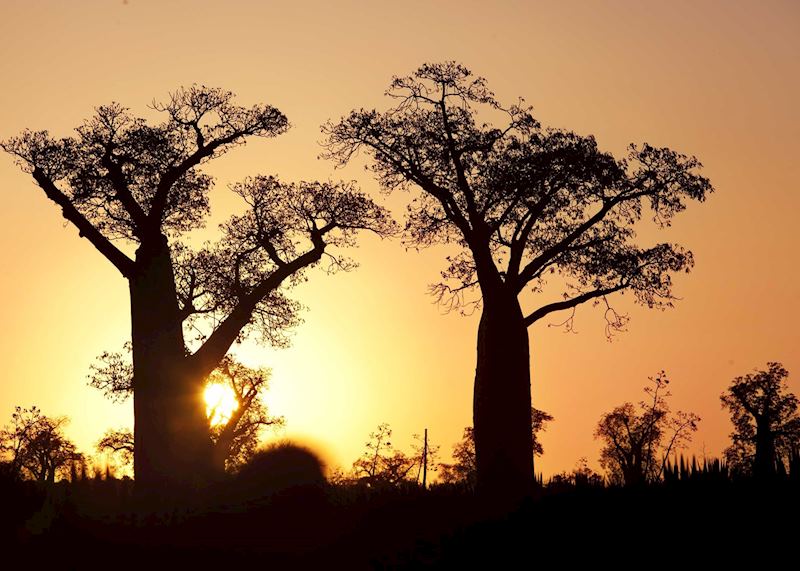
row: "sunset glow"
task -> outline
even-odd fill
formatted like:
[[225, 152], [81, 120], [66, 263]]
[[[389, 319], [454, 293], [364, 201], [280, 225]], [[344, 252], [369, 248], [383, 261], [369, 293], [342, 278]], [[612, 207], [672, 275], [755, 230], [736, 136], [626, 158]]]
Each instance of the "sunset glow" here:
[[226, 424], [231, 417], [234, 411], [238, 409], [239, 405], [232, 389], [225, 385], [214, 383], [208, 385], [204, 391], [204, 400], [206, 404], [206, 413], [212, 426], [217, 426]]
[[800, 505], [800, 0], [557, 0], [409, 0], [402, 2], [250, 0], [0, 0], [0, 296], [2, 307], [0, 416], [0, 544], [60, 569], [117, 561], [141, 571], [167, 562], [339, 569], [508, 568], [566, 559], [595, 567], [619, 565], [621, 537], [626, 560], [706, 558], [753, 561], [757, 567], [793, 566], [791, 518]]
[[[544, 451], [535, 468], [546, 477], [572, 468], [582, 456], [597, 470], [601, 444], [592, 436], [601, 414], [626, 401], [638, 402], [645, 379], [664, 368], [671, 379], [672, 407], [697, 413], [703, 419], [687, 454], [719, 457], [729, 442], [730, 422], [718, 399], [733, 378], [778, 359], [791, 373], [790, 388], [800, 391], [800, 361], [796, 331], [800, 313], [800, 272], [797, 268], [798, 171], [800, 20], [797, 2], [709, 2], [694, 3], [614, 2], [501, 2], [490, 7], [478, 2], [418, 2], [377, 4], [368, 10], [355, 1], [288, 3], [177, 1], [167, 3], [86, 1], [77, 3], [5, 1], [0, 4], [1, 51], [0, 140], [28, 130], [48, 129], [53, 138], [72, 136], [97, 106], [116, 101], [153, 125], [164, 118], [147, 104], [167, 100], [170, 91], [197, 83], [232, 90], [241, 105], [269, 104], [284, 112], [292, 128], [272, 139], [253, 139], [200, 169], [215, 180], [206, 226], [185, 236], [192, 247], [219, 238], [218, 224], [243, 211], [244, 203], [228, 187], [252, 175], [273, 174], [287, 181], [356, 179], [362, 191], [391, 210], [400, 224], [413, 193], [384, 196], [362, 160], [339, 170], [320, 156], [320, 126], [360, 108], [381, 110], [396, 103], [382, 96], [394, 75], [408, 75], [425, 61], [457, 60], [485, 79], [500, 101], [511, 104], [523, 96], [543, 125], [595, 135], [600, 149], [623, 157], [628, 144], [646, 142], [698, 156], [717, 190], [706, 203], [681, 214], [670, 229], [641, 231], [641, 244], [672, 242], [691, 248], [697, 264], [690, 274], [675, 276], [676, 308], [661, 312], [635, 305], [630, 294], [610, 297], [614, 309], [631, 317], [626, 331], [607, 341], [602, 306], [578, 308], [571, 333], [555, 325], [570, 317], [566, 311], [529, 329], [533, 405], [555, 417], [541, 436]], [[327, 259], [287, 295], [304, 306], [287, 348], [275, 348], [252, 337], [232, 350], [245, 365], [273, 370], [266, 402], [271, 412], [286, 418], [286, 437], [307, 434], [329, 450], [332, 465], [347, 468], [362, 454], [366, 437], [383, 421], [392, 425], [396, 446], [406, 448], [427, 427], [445, 462], [471, 420], [479, 312], [464, 316], [437, 307], [427, 292], [456, 250], [440, 245], [416, 252], [401, 243], [364, 234], [347, 254], [360, 266], [354, 271], [326, 275]], [[5, 152], [0, 155], [0, 185], [5, 201], [0, 213], [0, 294], [6, 302], [0, 355], [10, 381], [0, 384], [0, 425], [8, 421], [16, 405], [38, 405], [47, 414], [71, 417], [66, 433], [88, 454], [108, 427], [134, 427], [132, 399], [118, 404], [85, 384], [89, 366], [103, 351], [118, 351], [132, 336], [128, 285]], [[236, 403], [223, 386], [210, 386], [203, 395], [214, 424], [228, 419]], [[522, 293], [529, 307], [559, 298], [556, 292]]]

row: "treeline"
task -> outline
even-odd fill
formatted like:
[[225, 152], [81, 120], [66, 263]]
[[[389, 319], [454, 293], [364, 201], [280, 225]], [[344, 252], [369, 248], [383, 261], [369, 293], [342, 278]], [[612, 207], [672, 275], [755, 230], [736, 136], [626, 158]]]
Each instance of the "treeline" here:
[[[724, 451], [721, 458], [686, 459], [680, 452], [688, 446], [701, 419], [695, 413], [671, 410], [668, 403], [670, 382], [664, 370], [649, 379], [644, 391], [646, 398], [636, 403], [626, 402], [601, 416], [593, 436], [603, 443], [599, 462], [605, 473], [599, 475], [589, 467], [586, 458], [581, 458], [573, 470], [553, 475], [546, 481], [548, 486], [622, 486], [629, 487], [683, 481], [700, 481], [711, 482], [789, 479], [793, 481], [800, 479], [800, 417], [797, 397], [789, 391], [787, 380], [790, 373], [778, 362], [769, 362], [766, 369], [735, 378], [720, 398], [723, 407], [729, 411], [734, 430], [730, 433], [731, 443]], [[430, 464], [418, 445], [410, 455], [394, 449], [390, 442], [391, 430], [386, 423], [370, 436], [364, 455], [355, 462], [349, 472], [337, 472], [334, 482], [364, 485], [371, 487], [418, 483], [421, 466]], [[477, 468], [473, 427], [466, 427], [461, 441], [453, 445], [453, 462], [435, 464], [439, 483], [456, 485], [470, 491], [476, 488]], [[554, 418], [545, 411], [531, 409], [531, 441], [535, 457], [542, 455], [544, 450], [537, 436]], [[439, 456], [439, 447], [426, 445], [425, 450], [434, 458]], [[546, 482], [540, 473], [535, 479], [540, 489]]]
[[[721, 397], [722, 406], [729, 411], [734, 429], [722, 459], [687, 460], [677, 454], [688, 445], [701, 419], [694, 413], [669, 410], [670, 381], [664, 371], [649, 378], [644, 390], [647, 397], [636, 404], [627, 402], [602, 415], [594, 434], [603, 444], [599, 461], [605, 474], [595, 474], [583, 457], [574, 470], [549, 477], [549, 484], [633, 486], [687, 480], [727, 481], [749, 479], [800, 478], [800, 420], [797, 397], [787, 389], [788, 372], [780, 363], [770, 362], [766, 369], [735, 378]], [[370, 434], [363, 453], [348, 470], [337, 469], [328, 476], [332, 484], [379, 488], [413, 484], [425, 487], [430, 482], [460, 486], [472, 492], [477, 488], [477, 466], [473, 427], [465, 427], [462, 440], [454, 445], [451, 463], [439, 462], [440, 446], [428, 442], [428, 434], [413, 436], [415, 443], [409, 453], [394, 446], [391, 427], [385, 422]], [[0, 432], [0, 471], [15, 479], [29, 479], [52, 483], [58, 478], [73, 479], [88, 472], [89, 456], [80, 453], [62, 430], [69, 420], [65, 417], [50, 418], [34, 406], [28, 409], [17, 407], [10, 422]], [[220, 451], [220, 463], [232, 474], [246, 466], [258, 452], [262, 428], [282, 426], [283, 419], [269, 418], [264, 400], [269, 370], [251, 369], [227, 357], [222, 367], [209, 378], [208, 384], [229, 388], [236, 404], [229, 415], [220, 420], [217, 407], [210, 404], [207, 413], [211, 432]], [[131, 466], [135, 441], [131, 430], [109, 430], [97, 444], [97, 451], [108, 455], [101, 469], [108, 479], [117, 467]], [[537, 457], [545, 452], [538, 436], [554, 418], [544, 411], [531, 408], [531, 448]], [[98, 387], [98, 371], [108, 379], [102, 368], [94, 370], [90, 383]], [[535, 480], [541, 486], [544, 480], [540, 474]], [[131, 386], [119, 381], [116, 386]]]

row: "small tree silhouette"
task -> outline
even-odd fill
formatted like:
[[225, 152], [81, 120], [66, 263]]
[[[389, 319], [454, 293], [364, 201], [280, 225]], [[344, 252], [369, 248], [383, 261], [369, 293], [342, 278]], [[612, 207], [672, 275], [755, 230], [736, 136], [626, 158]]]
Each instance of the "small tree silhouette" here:
[[66, 477], [75, 464], [82, 462], [83, 456], [76, 451], [76, 447], [63, 433], [63, 429], [69, 421], [67, 417], [50, 417], [43, 415], [38, 407], [34, 406], [27, 409], [17, 406], [12, 416], [11, 422], [0, 431], [0, 453], [7, 464], [9, 470], [14, 477], [33, 479], [42, 482], [54, 482], [57, 476]]
[[700, 417], [693, 413], [679, 411], [671, 414], [666, 400], [671, 394], [668, 389], [669, 381], [663, 370], [657, 376], [648, 378], [651, 384], [643, 389], [650, 398], [646, 401], [640, 401], [638, 407], [628, 402], [603, 415], [596, 428], [595, 438], [603, 441], [600, 462], [612, 483], [634, 486], [662, 479], [670, 453], [690, 442], [692, 433], [696, 431]]
[[107, 430], [103, 437], [97, 443], [96, 448], [99, 453], [106, 453], [116, 458], [124, 466], [132, 465], [134, 457], [134, 437], [133, 432], [128, 429], [123, 428], [114, 430], [112, 429]]
[[769, 478], [779, 470], [784, 471], [791, 456], [800, 446], [800, 419], [797, 396], [789, 392], [787, 384], [788, 372], [779, 362], [768, 362], [767, 369], [735, 378], [721, 398], [722, 406], [729, 410], [734, 429], [731, 434], [732, 444], [724, 453], [731, 468], [741, 473], [751, 474], [758, 478]]
[[434, 470], [433, 465], [438, 455], [439, 447], [428, 443], [427, 449], [418, 434], [413, 437], [417, 441], [413, 446], [413, 454], [408, 454], [394, 447], [392, 440], [392, 429], [388, 423], [381, 423], [374, 432], [370, 433], [369, 439], [365, 444], [365, 450], [361, 457], [354, 461], [349, 474], [339, 474], [334, 476], [334, 481], [347, 482], [357, 482], [373, 488], [398, 486], [404, 483], [420, 483], [421, 470], [426, 459], [430, 466], [429, 470]]

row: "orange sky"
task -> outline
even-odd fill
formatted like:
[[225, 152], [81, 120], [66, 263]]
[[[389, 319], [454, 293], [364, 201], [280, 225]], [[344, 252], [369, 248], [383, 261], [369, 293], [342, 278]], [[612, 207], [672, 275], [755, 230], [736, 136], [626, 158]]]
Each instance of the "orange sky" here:
[[[800, 9], [795, 2], [496, 2], [406, 1], [402, 2], [90, 1], [73, 2], [1, 0], [0, 5], [0, 139], [30, 127], [65, 136], [99, 105], [116, 99], [144, 116], [153, 116], [146, 104], [179, 86], [197, 82], [234, 90], [242, 104], [270, 103], [285, 113], [293, 126], [286, 135], [238, 148], [206, 169], [217, 178], [210, 229], [239, 207], [226, 185], [256, 173], [277, 174], [286, 180], [352, 178], [377, 197], [377, 184], [356, 164], [337, 172], [318, 158], [319, 125], [356, 107], [384, 107], [383, 93], [392, 75], [410, 73], [423, 62], [456, 59], [484, 77], [502, 102], [524, 96], [544, 124], [596, 135], [601, 148], [620, 154], [628, 143], [645, 141], [699, 156], [717, 191], [705, 205], [691, 205], [668, 232], [650, 237], [680, 242], [695, 251], [696, 270], [676, 280], [677, 308], [663, 313], [617, 303], [631, 314], [630, 330], [609, 343], [604, 336], [602, 315], [588, 306], [578, 310], [575, 335], [540, 323], [530, 330], [534, 404], [556, 418], [542, 438], [546, 453], [536, 466], [547, 474], [571, 468], [582, 455], [596, 467], [599, 444], [591, 437], [599, 415], [626, 400], [638, 400], [646, 377], [664, 368], [672, 380], [673, 407], [695, 411], [703, 418], [692, 451], [716, 456], [724, 448], [730, 427], [717, 398], [733, 377], [778, 359], [790, 370], [790, 385], [800, 393], [797, 322], [800, 318], [797, 215], [800, 210]], [[362, 265], [355, 273], [328, 276], [317, 271], [293, 294], [308, 307], [290, 349], [277, 351], [249, 343], [238, 350], [245, 362], [274, 368], [269, 407], [287, 418], [287, 435], [304, 435], [325, 448], [330, 462], [349, 466], [379, 422], [390, 422], [401, 448], [426, 427], [445, 455], [470, 422], [477, 319], [441, 314], [425, 292], [442, 267], [443, 251], [406, 252], [400, 243], [365, 237], [353, 255]], [[0, 355], [4, 379], [0, 386], [0, 424], [8, 420], [15, 404], [40, 406], [46, 414], [71, 416], [69, 435], [88, 451], [106, 428], [132, 424], [132, 405], [112, 405], [85, 383], [89, 364], [102, 350], [119, 348], [129, 335], [128, 291], [124, 280], [72, 227], [65, 228], [58, 210], [5, 155], [0, 158], [0, 297], [4, 302]], [[406, 197], [399, 195], [386, 203], [399, 213]]]

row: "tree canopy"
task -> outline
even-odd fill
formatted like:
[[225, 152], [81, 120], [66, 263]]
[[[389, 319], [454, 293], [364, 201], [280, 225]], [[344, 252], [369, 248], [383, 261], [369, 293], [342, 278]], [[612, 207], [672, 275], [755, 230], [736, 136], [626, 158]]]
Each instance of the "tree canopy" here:
[[659, 480], [663, 475], [666, 464], [671, 453], [691, 441], [692, 433], [696, 431], [700, 417], [694, 413], [679, 411], [671, 413], [666, 399], [672, 394], [668, 391], [669, 380], [663, 370], [658, 375], [648, 378], [650, 384], [643, 389], [649, 398], [636, 404], [627, 402], [602, 416], [595, 431], [595, 437], [603, 442], [600, 459], [601, 464], [608, 474], [611, 483], [634, 486]]
[[789, 373], [779, 362], [768, 362], [767, 368], [735, 378], [720, 398], [723, 407], [729, 411], [734, 430], [730, 436], [733, 444], [724, 452], [729, 465], [738, 472], [763, 477], [773, 476], [778, 468], [785, 468], [785, 464], [791, 454], [800, 448], [800, 416], [797, 396], [789, 391], [787, 381]]
[[73, 465], [82, 460], [82, 455], [78, 453], [75, 446], [64, 434], [63, 428], [70, 421], [65, 417], [49, 417], [43, 414], [39, 408], [35, 406], [28, 408], [16, 406], [10, 423], [0, 430], [0, 455], [6, 464], [5, 467], [14, 478], [26, 478], [44, 482], [54, 482], [57, 476], [65, 477]]
[[[593, 136], [542, 127], [522, 100], [512, 105], [501, 105], [484, 80], [457, 63], [425, 64], [411, 76], [394, 78], [386, 94], [398, 104], [385, 112], [356, 110], [335, 123], [325, 125], [327, 157], [344, 166], [361, 149], [372, 157], [369, 167], [385, 190], [420, 188], [423, 192], [412, 198], [405, 223], [405, 240], [416, 248], [450, 242], [464, 249], [449, 259], [441, 282], [432, 287], [435, 294], [450, 307], [463, 305], [466, 292], [481, 285], [481, 264], [491, 264], [512, 292], [541, 291], [551, 275], [557, 273], [566, 280], [563, 298], [526, 311], [525, 323], [529, 325], [552, 313], [625, 289], [631, 290], [639, 302], [654, 308], [672, 303], [670, 272], [687, 271], [693, 264], [692, 254], [676, 244], [662, 243], [647, 247], [636, 245], [634, 224], [647, 215], [658, 226], [668, 226], [674, 215], [684, 210], [690, 201], [703, 201], [712, 188], [707, 178], [696, 173], [701, 166], [697, 158], [647, 144], [631, 145], [625, 158], [618, 159], [600, 149]], [[497, 127], [487, 121], [505, 120]]]
[[267, 342], [285, 345], [284, 329], [297, 323], [298, 304], [287, 297], [286, 290], [301, 280], [306, 270], [329, 258], [328, 270], [351, 269], [354, 265], [335, 250], [353, 245], [357, 231], [368, 230], [385, 237], [395, 231], [388, 213], [350, 183], [316, 182], [283, 183], [274, 176], [253, 176], [231, 188], [241, 199], [244, 211], [221, 225], [219, 241], [194, 248], [179, 239], [188, 231], [202, 227], [209, 213], [208, 195], [214, 180], [202, 171], [203, 165], [252, 137], [274, 137], [288, 128], [287, 118], [271, 105], [239, 106], [230, 91], [195, 85], [175, 91], [168, 101], [151, 105], [165, 119], [153, 126], [117, 103], [98, 107], [73, 137], [54, 138], [46, 131], [28, 131], [1, 143], [78, 230], [128, 281], [131, 300], [136, 467], [137, 481], [158, 491], [169, 477], [178, 490], [189, 480], [201, 483], [213, 477], [213, 453], [200, 391], [206, 378], [218, 367], [234, 342], [257, 330]]
[[642, 244], [636, 230], [646, 219], [663, 228], [691, 202], [702, 202], [713, 189], [708, 179], [699, 174], [700, 162], [694, 157], [648, 144], [631, 145], [621, 159], [600, 149], [593, 136], [542, 126], [522, 99], [511, 105], [500, 103], [485, 81], [455, 61], [423, 65], [410, 76], [394, 77], [386, 93], [394, 105], [384, 111], [356, 109], [336, 122], [325, 124], [324, 156], [343, 166], [362, 150], [369, 156], [368, 166], [385, 192], [417, 189], [408, 206], [404, 229], [406, 244], [418, 248], [444, 243], [454, 249], [431, 292], [446, 308], [467, 311], [480, 306], [473, 414], [479, 492], [505, 494], [512, 500], [528, 494], [533, 481], [533, 451], [530, 436], [530, 365], [528, 327], [557, 311], [573, 310], [585, 302], [606, 303], [607, 334], [623, 328], [627, 319], [610, 308], [608, 295], [629, 290], [637, 302], [651, 308], [666, 308], [674, 302], [672, 275], [690, 270], [694, 262], [691, 252], [673, 243]]

